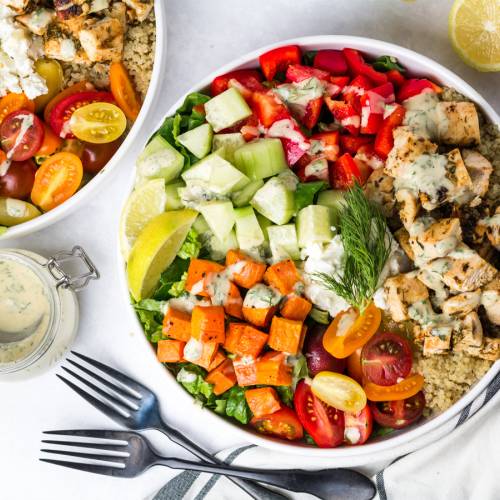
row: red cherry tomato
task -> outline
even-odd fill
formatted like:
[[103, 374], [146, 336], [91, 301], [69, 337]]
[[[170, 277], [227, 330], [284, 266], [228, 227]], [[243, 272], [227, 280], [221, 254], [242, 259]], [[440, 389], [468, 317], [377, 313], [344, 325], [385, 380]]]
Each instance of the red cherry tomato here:
[[258, 432], [271, 435], [290, 440], [297, 440], [303, 438], [303, 429], [301, 424], [294, 411], [287, 407], [285, 407], [272, 414], [259, 417], [253, 417], [249, 424], [254, 427]]
[[10, 158], [15, 161], [24, 161], [29, 159], [39, 150], [44, 138], [44, 134], [43, 123], [36, 115], [29, 111], [23, 110], [19, 110], [8, 115], [4, 120], [0, 128], [0, 134], [2, 147], [7, 153]]
[[115, 103], [113, 96], [110, 92], [94, 91], [87, 91], [85, 92], [80, 92], [68, 96], [63, 99], [54, 106], [50, 114], [49, 121], [50, 125], [53, 130], [59, 137], [68, 139], [74, 137], [69, 128], [69, 120], [74, 112], [78, 109], [91, 103], [100, 102]]
[[359, 413], [352, 413], [344, 412], [344, 418], [345, 422], [344, 437], [347, 444], [354, 445], [360, 445], [366, 442], [371, 434], [373, 427], [373, 420], [372, 413], [368, 404]]
[[425, 407], [425, 398], [423, 392], [421, 391], [409, 398], [403, 400], [379, 402], [371, 402], [370, 406], [375, 422], [382, 426], [397, 429], [405, 427], [417, 421], [422, 414]]
[[294, 396], [294, 406], [300, 421], [306, 430], [312, 437], [318, 446], [324, 448], [332, 448], [341, 444], [344, 439], [344, 413], [324, 403], [312, 393], [310, 385], [302, 379], [297, 386]]
[[31, 192], [35, 179], [36, 167], [32, 159], [20, 162], [12, 162], [6, 174], [0, 177], [0, 196], [21, 199], [27, 199]]
[[363, 348], [361, 356], [361, 363], [363, 374], [369, 381], [381, 386], [390, 386], [396, 384], [398, 380], [406, 378], [410, 373], [412, 366], [412, 352], [409, 342], [403, 337], [399, 335], [387, 332], [383, 332], [376, 335], [367, 342]]
[[361, 365], [361, 357], [362, 347], [360, 347], [350, 355], [347, 359], [347, 374], [356, 381], [361, 384], [363, 383], [363, 375]]
[[91, 174], [97, 174], [109, 161], [121, 145], [122, 140], [117, 140], [111, 143], [99, 144], [84, 143], [84, 148], [81, 157], [82, 163], [85, 171]]

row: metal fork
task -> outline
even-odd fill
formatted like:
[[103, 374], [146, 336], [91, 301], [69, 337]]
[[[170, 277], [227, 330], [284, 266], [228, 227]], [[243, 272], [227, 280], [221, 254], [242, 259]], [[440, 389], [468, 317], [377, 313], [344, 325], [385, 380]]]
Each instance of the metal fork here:
[[[42, 443], [90, 449], [86, 451], [69, 451], [53, 449], [41, 449], [45, 453], [53, 453], [81, 459], [91, 459], [93, 463], [74, 462], [65, 460], [41, 459], [42, 461], [74, 469], [116, 477], [135, 477], [155, 465], [160, 465], [175, 469], [191, 470], [218, 474], [262, 482], [292, 491], [312, 494], [324, 500], [355, 498], [359, 500], [371, 499], [375, 492], [373, 484], [358, 472], [339, 469], [314, 471], [294, 470], [259, 470], [235, 467], [222, 464], [210, 464], [160, 456], [154, 451], [145, 437], [135, 432], [124, 431], [74, 430], [50, 431], [44, 433], [61, 436], [92, 438], [93, 442], [85, 442], [58, 440], [42, 440]], [[95, 438], [107, 440], [105, 444], [96, 443]]]

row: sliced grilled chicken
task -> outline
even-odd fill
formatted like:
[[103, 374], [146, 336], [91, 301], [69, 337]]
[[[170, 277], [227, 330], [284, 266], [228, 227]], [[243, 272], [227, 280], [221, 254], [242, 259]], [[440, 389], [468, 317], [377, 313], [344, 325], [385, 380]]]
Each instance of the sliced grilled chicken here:
[[63, 61], [71, 62], [75, 60], [77, 50], [75, 42], [70, 36], [61, 32], [59, 36], [52, 37], [52, 36], [45, 37], [44, 44], [44, 50], [46, 57]]
[[365, 194], [373, 203], [377, 204], [385, 217], [390, 217], [394, 215], [395, 202], [394, 193], [393, 178], [385, 173], [383, 168], [378, 168], [371, 173], [364, 187]]
[[478, 221], [477, 227], [479, 231], [483, 231], [487, 236], [490, 242], [496, 249], [496, 250], [500, 251], [500, 207], [498, 207], [495, 214], [491, 217], [487, 217]]
[[481, 290], [475, 290], [470, 292], [464, 292], [460, 294], [452, 296], [442, 303], [442, 312], [449, 315], [456, 315], [461, 316], [466, 315], [475, 310], [480, 305], [481, 299]]
[[485, 336], [483, 338], [483, 344], [479, 347], [475, 347], [471, 346], [467, 348], [466, 352], [471, 355], [477, 357], [491, 361], [497, 361], [500, 357], [500, 338], [493, 338]]
[[438, 308], [441, 308], [443, 304], [449, 296], [450, 294], [448, 289], [442, 281], [442, 277], [438, 274], [425, 269], [421, 269], [418, 273], [417, 277], [426, 287], [434, 292], [434, 293], [430, 295], [430, 298], [432, 305]]
[[483, 330], [481, 322], [477, 312], [471, 310], [461, 321], [460, 328], [456, 331], [453, 339], [454, 343], [453, 350], [459, 352], [464, 352], [468, 353], [470, 348], [474, 350], [481, 347], [483, 343]]
[[490, 162], [485, 157], [475, 150], [464, 149], [462, 152], [463, 161], [471, 179], [472, 185], [471, 190], [467, 197], [470, 206], [478, 206], [481, 202], [481, 198], [488, 192], [490, 178], [493, 168]]
[[0, 3], [14, 10], [16, 13], [20, 14], [24, 14], [27, 10], [30, 5], [31, 1], [32, 0], [1, 0], [1, 2]]
[[110, 0], [91, 0], [89, 13], [94, 13], [101, 12], [104, 10], [108, 9], [110, 6]]
[[438, 141], [445, 144], [465, 146], [475, 145], [480, 143], [480, 134], [478, 114], [474, 103], [468, 102], [439, 102], [435, 109]]
[[121, 22], [114, 18], [105, 18], [81, 30], [79, 34], [79, 40], [90, 61], [95, 62], [111, 61], [116, 62], [120, 61], [122, 57], [124, 40], [124, 31]]
[[494, 279], [483, 288], [481, 299], [481, 304], [485, 309], [488, 320], [492, 323], [496, 325], [500, 325], [500, 277], [498, 276]]
[[415, 256], [412, 248], [408, 241], [410, 237], [408, 231], [403, 227], [395, 231], [394, 235], [399, 244], [409, 258], [413, 261], [415, 260]]
[[153, 0], [138, 1], [140, 0], [124, 0], [124, 3], [132, 9], [137, 20], [140, 22], [144, 21], [147, 18], [153, 7]]
[[446, 324], [429, 327], [425, 327], [424, 332], [423, 355], [426, 356], [445, 353], [450, 350], [453, 331], [453, 326], [450, 324]]
[[389, 278], [385, 281], [384, 288], [387, 306], [393, 320], [398, 322], [409, 319], [408, 311], [408, 307], [418, 302], [428, 299], [428, 291], [424, 284], [415, 277], [413, 273], [402, 274]]
[[418, 197], [412, 190], [408, 189], [400, 189], [395, 193], [395, 197], [399, 204], [399, 215], [404, 225], [407, 229], [411, 227], [415, 220], [418, 215], [420, 208], [420, 202]]
[[51, 9], [43, 8], [38, 8], [27, 14], [24, 14], [16, 17], [16, 20], [25, 26], [29, 30], [33, 33], [37, 35], [41, 36], [45, 34], [51, 22], [55, 19], [56, 15], [55, 10]]
[[124, 2], [114, 2], [111, 6], [107, 13], [108, 17], [117, 19], [121, 23], [124, 33], [126, 32], [128, 27], [127, 18], [127, 8]]

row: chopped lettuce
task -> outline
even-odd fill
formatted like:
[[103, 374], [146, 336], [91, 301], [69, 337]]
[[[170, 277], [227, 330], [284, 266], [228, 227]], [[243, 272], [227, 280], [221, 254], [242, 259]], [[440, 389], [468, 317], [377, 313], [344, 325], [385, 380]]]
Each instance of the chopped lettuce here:
[[321, 181], [317, 181], [315, 182], [299, 183], [295, 191], [295, 208], [297, 213], [303, 208], [314, 203], [315, 195], [320, 191], [328, 187], [328, 183]]
[[155, 343], [162, 339], [162, 324], [165, 306], [165, 302], [152, 299], [144, 299], [133, 306], [139, 319], [143, 327], [146, 336], [150, 342]]
[[192, 395], [204, 405], [206, 405], [214, 402], [213, 385], [204, 380], [207, 373], [204, 369], [196, 365], [189, 363], [182, 365], [181, 369], [178, 372], [176, 378], [179, 383]]
[[200, 241], [198, 233], [195, 229], [191, 228], [189, 231], [187, 236], [177, 255], [182, 259], [197, 258], [200, 252], [202, 245]]
[[296, 361], [293, 368], [292, 377], [292, 386], [294, 390], [299, 381], [309, 376], [306, 357], [302, 354], [300, 354], [296, 357]]
[[317, 50], [311, 50], [305, 52], [302, 57], [304, 65], [309, 66], [313, 66], [314, 62], [314, 60], [318, 52]]
[[183, 278], [189, 266], [189, 260], [176, 257], [170, 266], [161, 274], [158, 287], [152, 297], [157, 300], [167, 300], [172, 297], [176, 297], [184, 291], [184, 283]]
[[293, 401], [294, 391], [291, 386], [276, 386], [275, 388], [282, 402], [286, 405], [293, 408]]
[[[246, 424], [250, 421], [252, 414], [245, 398], [245, 388], [238, 386], [233, 386], [233, 387], [221, 395], [221, 399], [217, 400], [216, 403], [215, 410], [219, 409], [218, 413], [225, 414], [226, 416], [233, 417], [242, 424]], [[225, 400], [225, 403], [221, 402]]]

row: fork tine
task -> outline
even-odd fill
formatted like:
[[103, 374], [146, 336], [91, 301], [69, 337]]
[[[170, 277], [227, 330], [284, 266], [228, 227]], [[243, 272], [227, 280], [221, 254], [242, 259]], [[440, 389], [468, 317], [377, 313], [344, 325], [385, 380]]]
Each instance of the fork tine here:
[[125, 443], [123, 444], [116, 443], [117, 446], [126, 446], [129, 440], [132, 435], [137, 435], [137, 433], [129, 431], [101, 430], [97, 430], [93, 429], [89, 430], [81, 429], [77, 430], [57, 430], [43, 431], [43, 434], [67, 436], [88, 438], [92, 438], [116, 441], [122, 441]]
[[[110, 397], [112, 397], [124, 405], [135, 411], [138, 409], [138, 405], [130, 401], [127, 397], [137, 399], [135, 396], [131, 396], [130, 394], [111, 382], [105, 379], [99, 375], [93, 372], [81, 365], [70, 359], [67, 360], [67, 361], [82, 371], [95, 379], [100, 382], [105, 386], [117, 394], [109, 394]], [[67, 371], [73, 374], [73, 373], [63, 366], [62, 368]]]
[[55, 375], [59, 378], [67, 385], [71, 388], [84, 399], [91, 404], [100, 411], [111, 418], [115, 419], [116, 416], [127, 419], [131, 416], [127, 413], [122, 409], [108, 401], [105, 403], [96, 398], [79, 387], [61, 375], [57, 374]]
[[[99, 460], [117, 464], [120, 465], [125, 465], [127, 457], [114, 455], [110, 455], [109, 453], [102, 449], [103, 453], [79, 452], [71, 451], [67, 450], [47, 449], [42, 449], [39, 451], [46, 453], [56, 454], [78, 458], [83, 458], [91, 460]], [[110, 459], [105, 461], [104, 457], [108, 457]]]
[[121, 477], [131, 477], [128, 473], [126, 468], [121, 468], [111, 467], [104, 465], [98, 465], [82, 463], [70, 462], [59, 460], [39, 458], [40, 461], [61, 466], [81, 471], [89, 472], [103, 475]]
[[124, 389], [128, 390], [131, 394], [140, 399], [145, 394], [151, 393], [151, 391], [141, 384], [139, 383], [115, 369], [111, 367], [86, 356], [77, 352], [72, 350], [71, 353], [110, 376], [111, 376], [120, 382], [124, 385]]
[[74, 441], [52, 440], [41, 440], [42, 443], [59, 445], [64, 446], [70, 446], [86, 448], [90, 448], [97, 449], [105, 451], [113, 451], [117, 453], [128, 453], [119, 449], [128, 445], [124, 444], [113, 444], [89, 443]]

